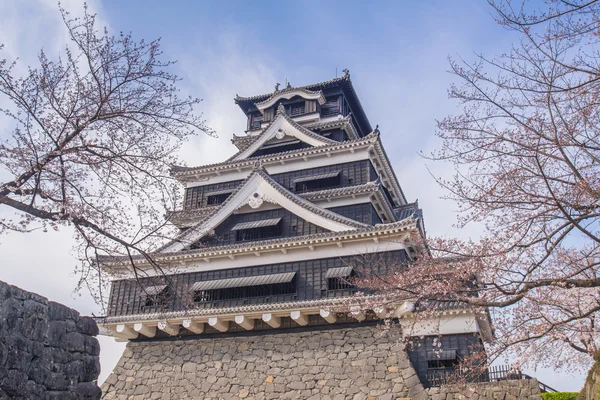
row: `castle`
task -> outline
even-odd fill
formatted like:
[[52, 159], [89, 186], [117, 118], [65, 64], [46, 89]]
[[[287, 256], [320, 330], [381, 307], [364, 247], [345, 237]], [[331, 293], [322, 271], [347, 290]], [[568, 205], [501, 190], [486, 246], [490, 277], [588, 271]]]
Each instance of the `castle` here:
[[[422, 211], [416, 202], [408, 202], [382, 144], [378, 128], [372, 128], [351, 81], [348, 70], [340, 78], [300, 87], [278, 87], [271, 93], [234, 99], [248, 120], [245, 135], [232, 137], [238, 152], [221, 163], [191, 167], [173, 167], [172, 174], [185, 188], [184, 207], [168, 217], [181, 230], [178, 236], [152, 254], [152, 258], [133, 257], [140, 274], [134, 276], [129, 259], [106, 259], [101, 267], [114, 273], [107, 316], [99, 321], [104, 333], [129, 343], [122, 360], [104, 385], [104, 398], [278, 398], [362, 398], [391, 395], [418, 398], [455, 367], [462, 358], [483, 348], [483, 341], [491, 336], [488, 317], [455, 303], [441, 304], [427, 321], [416, 321], [420, 306], [409, 299], [383, 307], [352, 307], [357, 280], [366, 273], [390, 273], [396, 268], [407, 268], [421, 250], [415, 240], [426, 235]], [[411, 327], [400, 332], [377, 336], [376, 326], [387, 317]], [[406, 351], [402, 344], [408, 335], [420, 345]]]

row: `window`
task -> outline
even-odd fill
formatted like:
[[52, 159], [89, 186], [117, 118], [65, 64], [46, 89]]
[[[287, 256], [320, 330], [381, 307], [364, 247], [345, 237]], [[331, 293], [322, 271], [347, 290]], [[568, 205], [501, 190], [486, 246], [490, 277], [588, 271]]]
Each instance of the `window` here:
[[236, 232], [236, 241], [248, 241], [257, 240], [281, 236], [281, 218], [275, 218], [271, 219], [239, 223], [230, 230]]
[[207, 194], [207, 198], [206, 203], [208, 205], [218, 205], [222, 203], [230, 196], [232, 192], [228, 191], [223, 193], [219, 193]]
[[455, 367], [458, 363], [457, 353], [455, 349], [450, 349], [448, 350], [430, 350], [426, 352], [427, 365], [428, 369], [444, 369], [451, 368]]
[[296, 293], [296, 272], [274, 274], [244, 277], [196, 282], [192, 287], [195, 302], [210, 302], [222, 300], [227, 300], [285, 295]]
[[295, 116], [305, 114], [305, 102], [303, 101], [291, 104], [286, 107], [287, 109], [288, 115], [293, 116]]
[[341, 113], [341, 97], [337, 96], [332, 98], [327, 98], [327, 102], [321, 106], [321, 116], [325, 116], [336, 115]]
[[318, 190], [340, 186], [340, 170], [335, 172], [299, 178], [294, 181], [295, 185], [295, 192], [302, 192]]
[[156, 286], [149, 286], [144, 289], [142, 295], [144, 307], [153, 307], [162, 306], [166, 304], [168, 299], [169, 291], [167, 285], [158, 285]]
[[250, 119], [250, 130], [260, 129], [264, 118], [263, 114], [259, 113], [255, 113], [257, 114], [251, 114]]
[[354, 289], [355, 287], [352, 282], [356, 277], [356, 275], [352, 267], [347, 266], [343, 267], [329, 268], [324, 276], [327, 280], [327, 290], [335, 290]]
[[296, 150], [307, 147], [309, 146], [307, 144], [299, 140], [288, 140], [288, 141], [266, 144], [264, 145], [251, 156], [252, 157], [262, 156], [264, 155], [280, 153], [289, 151]]

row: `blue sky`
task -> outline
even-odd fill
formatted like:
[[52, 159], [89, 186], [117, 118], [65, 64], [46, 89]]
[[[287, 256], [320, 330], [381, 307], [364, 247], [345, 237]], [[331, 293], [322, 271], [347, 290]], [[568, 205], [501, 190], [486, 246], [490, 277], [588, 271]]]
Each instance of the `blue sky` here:
[[[191, 166], [220, 161], [235, 151], [229, 140], [233, 133], [243, 134], [246, 118], [233, 101], [235, 94], [252, 95], [272, 91], [275, 83], [289, 80], [294, 86], [332, 79], [346, 67], [350, 70], [354, 85], [373, 126], [379, 124], [385, 146], [409, 201], [418, 199], [425, 212], [425, 222], [429, 234], [467, 237], [477, 235], [478, 227], [460, 230], [451, 227], [455, 220], [453, 203], [439, 199], [444, 193], [435, 183], [427, 168], [442, 176], [448, 173], [447, 166], [428, 163], [416, 153], [436, 149], [435, 121], [457, 111], [458, 104], [447, 99], [447, 90], [453, 78], [447, 73], [449, 56], [474, 60], [474, 52], [493, 56], [509, 49], [513, 36], [493, 22], [486, 0], [423, 1], [419, 2], [384, 1], [371, 2], [357, 1], [218, 1], [113, 1], [92, 0], [87, 3], [112, 33], [131, 30], [135, 38], [150, 40], [161, 37], [165, 59], [178, 60], [175, 70], [184, 79], [180, 86], [184, 92], [204, 99], [200, 109], [219, 135], [217, 139], [201, 136], [191, 140], [181, 155]], [[76, 278], [71, 274], [76, 263], [71, 253], [72, 231], [65, 229], [59, 232], [4, 236], [0, 240], [0, 256], [3, 261], [0, 279], [72, 306], [87, 314], [99, 311], [86, 293], [73, 294]], [[0, 3], [0, 42], [5, 44], [4, 57], [20, 57], [22, 65], [35, 64], [35, 54], [42, 46], [51, 58], [63, 52], [66, 39], [55, 0], [6, 0]], [[544, 370], [531, 373], [551, 386], [566, 390], [580, 390], [584, 379], [582, 375], [570, 376], [565, 373]], [[102, 338], [102, 380], [107, 376], [120, 355], [124, 345]], [[81, 12], [81, 0], [63, 0], [62, 5], [76, 14]]]

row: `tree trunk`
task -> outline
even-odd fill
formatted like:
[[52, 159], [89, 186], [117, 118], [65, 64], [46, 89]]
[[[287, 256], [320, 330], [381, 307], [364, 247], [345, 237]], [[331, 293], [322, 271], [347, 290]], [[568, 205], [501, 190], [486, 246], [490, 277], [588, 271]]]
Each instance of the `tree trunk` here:
[[595, 358], [596, 362], [591, 369], [586, 380], [586, 382], [582, 390], [578, 396], [577, 395], [577, 400], [600, 400], [600, 350], [596, 353]]

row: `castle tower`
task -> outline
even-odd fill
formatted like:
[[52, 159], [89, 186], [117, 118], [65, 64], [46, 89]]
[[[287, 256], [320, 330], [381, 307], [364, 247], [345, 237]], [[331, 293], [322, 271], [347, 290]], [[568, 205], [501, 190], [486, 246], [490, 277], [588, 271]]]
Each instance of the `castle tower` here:
[[[108, 315], [99, 322], [105, 333], [129, 344], [122, 360], [103, 387], [106, 399], [139, 394], [143, 398], [363, 398], [388, 395], [424, 397], [423, 389], [454, 367], [460, 358], [482, 346], [482, 339], [490, 334], [487, 319], [464, 307], [444, 305], [430, 320], [414, 323], [400, 335], [413, 336], [422, 346], [405, 352], [402, 337], [377, 335], [376, 326], [385, 317], [397, 318], [402, 325], [413, 320], [420, 306], [409, 300], [369, 310], [352, 308], [356, 279], [368, 271], [384, 275], [396, 268], [410, 268], [410, 261], [420, 254], [414, 240], [425, 235], [423, 215], [417, 204], [407, 201], [380, 140], [380, 131], [372, 128], [352, 84], [347, 69], [342, 77], [302, 87], [289, 86], [264, 95], [234, 98], [248, 120], [246, 135], [232, 137], [238, 152], [224, 162], [194, 167], [174, 167], [171, 174], [185, 186], [184, 208], [171, 214], [170, 221], [180, 229], [179, 236], [154, 252], [152, 261], [161, 267], [160, 271], [146, 259], [135, 258], [136, 266], [145, 272], [136, 278], [130, 273], [130, 259], [105, 260], [103, 267], [120, 274], [112, 283]], [[441, 338], [442, 352], [433, 353], [435, 341]]]

